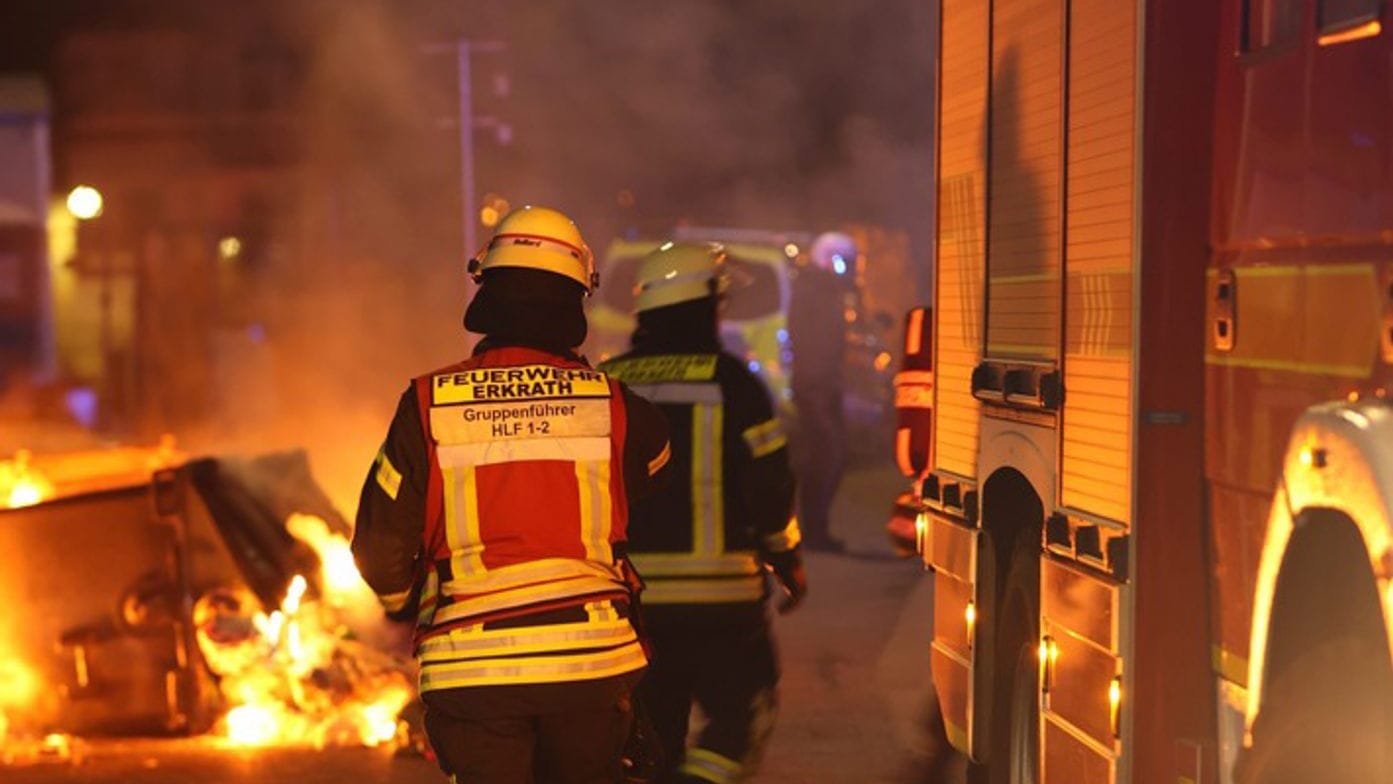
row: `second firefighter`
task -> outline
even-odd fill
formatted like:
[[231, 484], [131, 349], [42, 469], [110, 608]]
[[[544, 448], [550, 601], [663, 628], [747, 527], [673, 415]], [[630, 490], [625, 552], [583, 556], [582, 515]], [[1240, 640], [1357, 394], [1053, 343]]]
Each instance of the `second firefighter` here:
[[[647, 586], [643, 596], [645, 621], [653, 648], [651, 666], [639, 690], [663, 744], [668, 768], [662, 781], [733, 783], [750, 776], [773, 726], [779, 668], [765, 605], [768, 594], [766, 572], [771, 571], [785, 592], [781, 613], [794, 608], [807, 592], [799, 548], [800, 532], [792, 513], [794, 485], [784, 437], [766, 389], [742, 361], [721, 350], [718, 337], [718, 306], [725, 287], [725, 252], [718, 244], [666, 243], [643, 259], [637, 272], [636, 303], [638, 324], [631, 351], [602, 365], [602, 369], [660, 406], [670, 423], [672, 475], [664, 490], [633, 505], [630, 521], [630, 553]], [[693, 702], [708, 720], [692, 748], [685, 748]]]

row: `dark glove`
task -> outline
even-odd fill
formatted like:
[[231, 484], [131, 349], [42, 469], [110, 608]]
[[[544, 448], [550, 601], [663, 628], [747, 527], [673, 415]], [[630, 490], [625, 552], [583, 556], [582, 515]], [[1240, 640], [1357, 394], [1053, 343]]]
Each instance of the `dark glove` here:
[[766, 554], [764, 559], [783, 589], [785, 597], [778, 607], [779, 614], [786, 614], [798, 606], [807, 594], [807, 579], [799, 551], [795, 549], [788, 551]]
[[664, 766], [664, 748], [643, 700], [636, 694], [628, 697], [632, 712], [630, 732], [623, 749], [621, 759], [625, 784], [647, 784], [657, 781]]
[[641, 597], [642, 593], [646, 586], [645, 582], [626, 554], [617, 554], [616, 564], [619, 568], [621, 576], [629, 595], [629, 621], [634, 630], [645, 653], [651, 660], [652, 652], [651, 639], [648, 634], [644, 621]]

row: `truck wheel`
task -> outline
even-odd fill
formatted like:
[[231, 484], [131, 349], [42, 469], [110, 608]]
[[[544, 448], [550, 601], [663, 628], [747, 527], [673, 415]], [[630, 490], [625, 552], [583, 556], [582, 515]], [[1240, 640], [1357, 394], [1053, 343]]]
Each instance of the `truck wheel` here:
[[1003, 594], [1004, 599], [995, 632], [996, 650], [993, 682], [990, 739], [984, 763], [972, 766], [969, 779], [974, 784], [1035, 784], [1038, 780], [1038, 742], [1039, 696], [1038, 672], [1040, 555], [1037, 537], [1023, 535], [1014, 550]]
[[1253, 747], [1244, 752], [1235, 768], [1235, 784], [1360, 784], [1393, 780], [1393, 673], [1389, 664], [1389, 653], [1361, 638], [1345, 637], [1327, 641], [1296, 658], [1269, 682], [1261, 711], [1253, 728]]

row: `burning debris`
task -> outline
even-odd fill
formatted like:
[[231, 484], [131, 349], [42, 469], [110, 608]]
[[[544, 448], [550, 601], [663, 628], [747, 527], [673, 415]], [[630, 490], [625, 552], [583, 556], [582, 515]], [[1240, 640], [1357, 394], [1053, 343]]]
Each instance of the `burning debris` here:
[[[236, 747], [393, 745], [411, 738], [398, 716], [415, 698], [413, 662], [387, 652], [392, 634], [373, 593], [361, 580], [349, 550], [348, 527], [314, 484], [302, 454], [275, 455], [248, 461], [184, 460], [164, 450], [128, 450], [113, 473], [112, 452], [71, 458], [48, 471], [52, 458], [32, 459], [26, 453], [0, 464], [0, 551], [29, 554], [0, 573], [0, 600], [24, 611], [0, 618], [0, 764], [79, 763], [87, 736], [202, 735]], [[73, 594], [45, 565], [63, 560], [86, 575], [88, 590]]]
[[[307, 598], [310, 583], [301, 575], [294, 576], [279, 607], [268, 614], [253, 595], [245, 591], [217, 591], [204, 596], [195, 608], [194, 619], [200, 650], [231, 708], [218, 723], [218, 733], [236, 746], [259, 746], [287, 744], [376, 746], [397, 740], [405, 730], [398, 725], [398, 716], [415, 694], [404, 663], [351, 639], [347, 618], [354, 610], [376, 612], [376, 599], [358, 575], [345, 538], [331, 533], [321, 518], [293, 514], [286, 527], [321, 554], [321, 598]], [[364, 608], [364, 598], [373, 605]]]
[[86, 754], [86, 743], [70, 735], [58, 733], [51, 733], [37, 738], [22, 736], [6, 742], [0, 733], [0, 765], [11, 766], [24, 766], [44, 764], [81, 764]]

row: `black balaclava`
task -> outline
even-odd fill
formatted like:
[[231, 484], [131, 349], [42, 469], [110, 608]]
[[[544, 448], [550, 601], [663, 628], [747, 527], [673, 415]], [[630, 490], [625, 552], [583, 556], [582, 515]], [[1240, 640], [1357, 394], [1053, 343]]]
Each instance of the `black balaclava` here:
[[499, 267], [485, 271], [479, 290], [463, 316], [466, 330], [485, 335], [485, 345], [522, 345], [560, 355], [570, 354], [586, 339], [587, 327], [583, 306], [585, 290], [579, 283], [557, 274], [525, 268]]
[[717, 296], [707, 296], [701, 298], [637, 313], [638, 326], [632, 337], [632, 345], [637, 351], [678, 351], [711, 352], [719, 349], [717, 309], [718, 301]]

